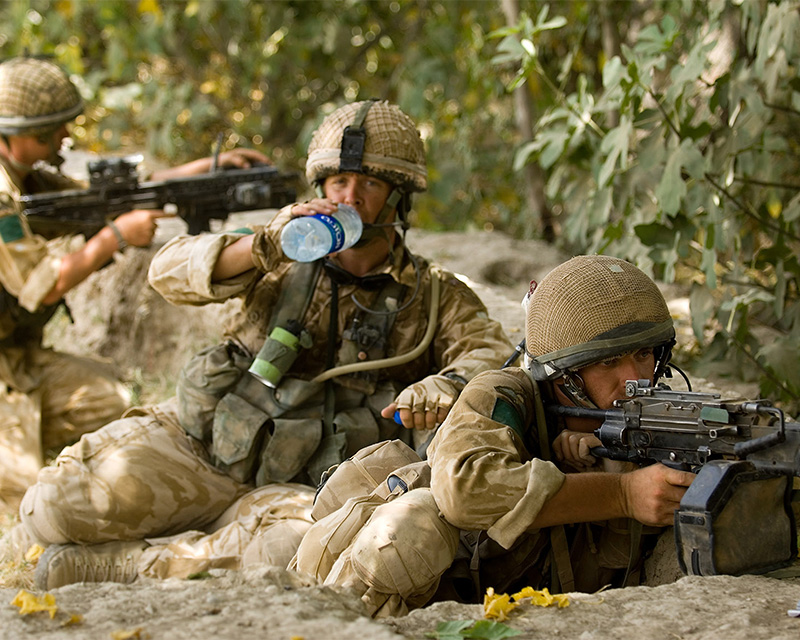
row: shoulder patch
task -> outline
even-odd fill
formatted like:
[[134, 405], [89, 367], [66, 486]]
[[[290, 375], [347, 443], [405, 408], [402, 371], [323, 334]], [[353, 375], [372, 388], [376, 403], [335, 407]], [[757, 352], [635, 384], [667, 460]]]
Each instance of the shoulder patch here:
[[505, 397], [498, 397], [495, 403], [491, 417], [495, 421], [510, 427], [524, 442], [525, 421], [520, 408], [514, 403]]
[[5, 243], [13, 242], [21, 239], [25, 236], [19, 218], [15, 215], [8, 215], [0, 218], [0, 238]]

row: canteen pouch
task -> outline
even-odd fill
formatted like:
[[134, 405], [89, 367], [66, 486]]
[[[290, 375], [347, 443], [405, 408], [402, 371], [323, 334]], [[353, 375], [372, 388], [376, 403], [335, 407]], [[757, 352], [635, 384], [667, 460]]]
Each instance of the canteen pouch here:
[[750, 461], [715, 460], [705, 464], [686, 492], [675, 515], [675, 535], [679, 565], [686, 575], [738, 575], [750, 573], [761, 573], [788, 565], [797, 555], [796, 526], [791, 505], [792, 477], [773, 473], [757, 467]]

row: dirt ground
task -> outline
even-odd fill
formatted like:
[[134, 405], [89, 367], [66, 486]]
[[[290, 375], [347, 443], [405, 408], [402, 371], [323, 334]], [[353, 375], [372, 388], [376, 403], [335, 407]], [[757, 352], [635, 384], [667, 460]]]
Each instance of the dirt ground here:
[[[20, 584], [19, 576], [0, 582], [0, 639], [119, 639], [126, 638], [239, 640], [243, 638], [295, 639], [431, 638], [439, 622], [482, 619], [482, 607], [440, 603], [398, 619], [374, 621], [365, 616], [360, 602], [353, 594], [316, 586], [304, 578], [279, 569], [256, 566], [240, 572], [215, 571], [205, 580], [138, 581], [131, 585], [77, 584], [52, 591], [58, 610], [52, 620], [45, 612], [23, 615], [11, 604]], [[593, 639], [660, 638], [748, 640], [800, 637], [800, 619], [787, 615], [800, 601], [800, 578], [737, 577], [685, 577], [661, 586], [608, 590], [598, 594], [570, 594], [570, 606], [561, 609], [521, 606], [505, 624], [521, 633], [522, 638], [562, 638]], [[170, 395], [174, 378], [188, 355], [219, 337], [222, 320], [237, 307], [233, 304], [196, 308], [172, 308], [147, 286], [145, 276], [152, 250], [129, 249], [114, 264], [90, 278], [67, 296], [75, 323], [63, 317], [52, 324], [47, 337], [59, 349], [102, 356], [117, 363], [144, 403]], [[465, 276], [516, 343], [522, 339], [522, 315], [519, 303], [530, 279], [539, 279], [565, 256], [540, 243], [516, 241], [497, 233], [482, 232], [431, 234], [411, 231], [408, 242], [414, 250]], [[666, 293], [683, 337], [688, 335], [687, 301], [679, 287], [666, 287]], [[179, 221], [167, 221], [158, 233], [156, 245], [182, 229]], [[746, 395], [755, 391], [745, 385], [717, 382], [717, 388]], [[650, 568], [666, 580], [678, 578], [676, 566]], [[266, 213], [235, 217], [227, 223], [235, 227]], [[709, 381], [701, 381], [700, 388], [715, 388]]]

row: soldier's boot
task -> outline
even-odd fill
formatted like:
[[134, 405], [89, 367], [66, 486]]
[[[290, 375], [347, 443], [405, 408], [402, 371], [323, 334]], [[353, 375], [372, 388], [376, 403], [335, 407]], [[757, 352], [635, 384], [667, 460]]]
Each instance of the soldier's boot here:
[[138, 562], [144, 549], [149, 545], [143, 541], [115, 541], [106, 543], [91, 545], [67, 544], [49, 546], [39, 559], [34, 575], [34, 580], [37, 588], [44, 591], [79, 582], [106, 582], [129, 583], [136, 579]]

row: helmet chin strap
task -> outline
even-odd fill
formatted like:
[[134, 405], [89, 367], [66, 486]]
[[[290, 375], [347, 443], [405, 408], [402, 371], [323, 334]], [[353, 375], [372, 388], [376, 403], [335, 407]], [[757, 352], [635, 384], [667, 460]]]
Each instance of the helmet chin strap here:
[[561, 392], [578, 407], [597, 409], [597, 405], [590, 399], [585, 390], [585, 384], [581, 377], [576, 373], [570, 372], [566, 372], [563, 378], [564, 384], [560, 386]]

